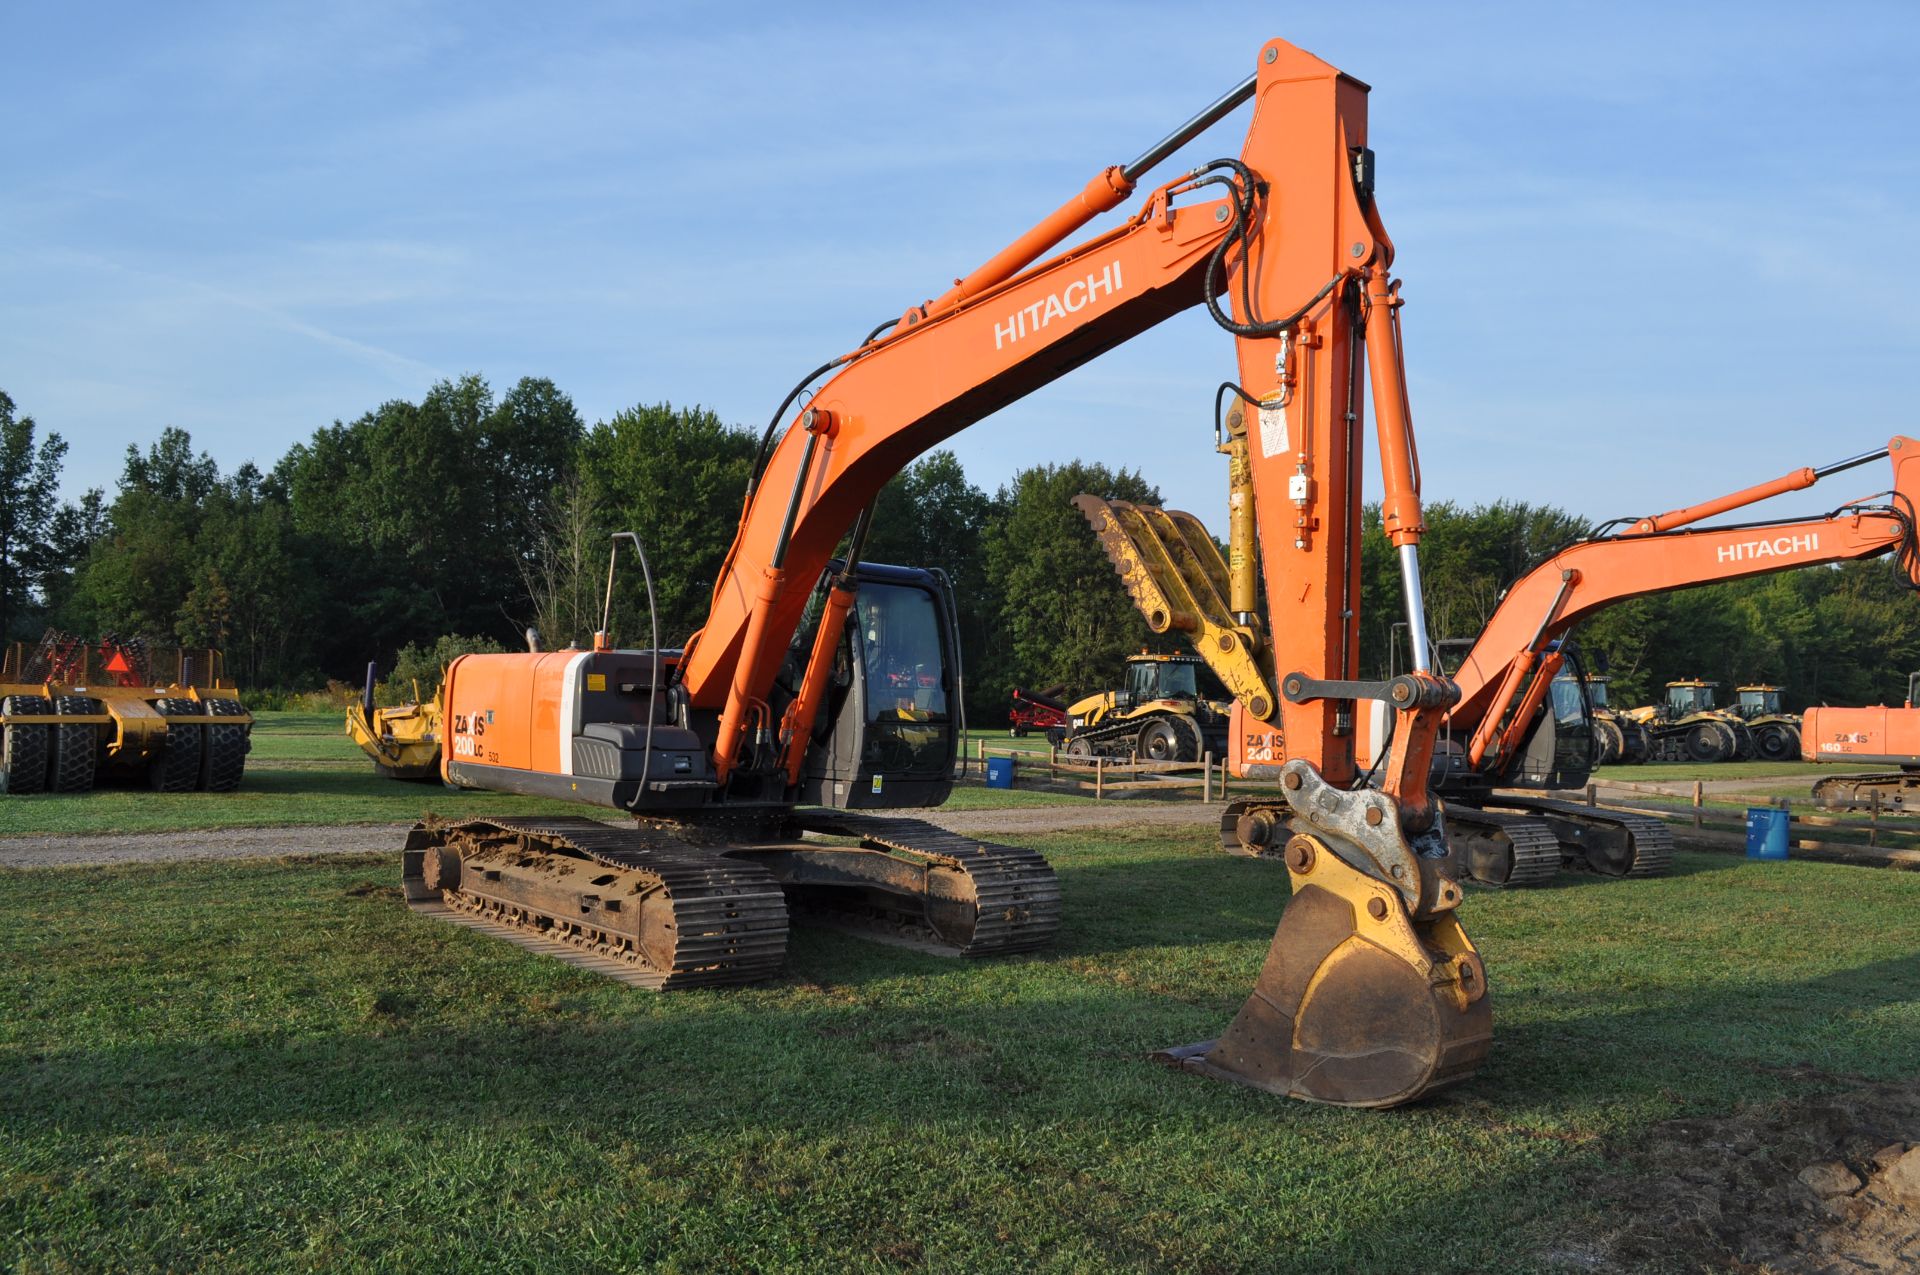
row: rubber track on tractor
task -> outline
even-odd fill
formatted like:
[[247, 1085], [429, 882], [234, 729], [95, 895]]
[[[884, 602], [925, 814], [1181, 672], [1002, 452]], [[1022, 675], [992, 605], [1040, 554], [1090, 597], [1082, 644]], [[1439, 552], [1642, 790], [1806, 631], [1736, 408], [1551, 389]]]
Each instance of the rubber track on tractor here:
[[[1067, 745], [1079, 740], [1086, 740], [1095, 752], [1091, 755], [1115, 755], [1100, 752], [1104, 746], [1124, 743], [1124, 755], [1130, 758], [1136, 755], [1139, 735], [1150, 722], [1167, 721], [1174, 723], [1193, 752], [1195, 760], [1202, 755], [1204, 740], [1197, 723], [1185, 715], [1161, 712], [1143, 715], [1118, 722], [1080, 730], [1069, 735]], [[1063, 747], [1068, 756], [1074, 755]]]
[[[1544, 798], [1503, 795], [1495, 799], [1500, 805], [1539, 815], [1558, 815], [1575, 822], [1611, 825], [1622, 829], [1630, 836], [1634, 859], [1624, 878], [1644, 878], [1662, 875], [1671, 869], [1675, 847], [1672, 828], [1658, 817]], [[1594, 871], [1576, 852], [1565, 856], [1567, 865], [1578, 870]]]
[[1554, 877], [1563, 865], [1560, 843], [1551, 828], [1536, 818], [1487, 810], [1476, 806], [1447, 803], [1444, 816], [1448, 831], [1470, 828], [1506, 842], [1511, 851], [1511, 868], [1503, 880], [1491, 880], [1462, 871], [1462, 879], [1477, 885], [1493, 888], [1521, 888], [1543, 884]]
[[942, 867], [964, 873], [973, 888], [978, 913], [970, 938], [959, 946], [940, 937], [924, 919], [891, 909], [827, 907], [828, 920], [885, 937], [906, 939], [919, 946], [931, 943], [945, 953], [968, 957], [992, 956], [1030, 951], [1050, 944], [1061, 920], [1061, 897], [1057, 877], [1048, 861], [1035, 851], [974, 840], [921, 820], [826, 809], [797, 810], [786, 822], [787, 831], [858, 839], [863, 846], [911, 863]]
[[[673, 840], [651, 830], [614, 828], [589, 818], [503, 818], [417, 825], [408, 837], [402, 878], [409, 906], [421, 913], [452, 921], [637, 987], [660, 990], [748, 983], [772, 977], [784, 963], [788, 929], [785, 899], [780, 887], [763, 868]], [[461, 839], [497, 847], [516, 840], [531, 854], [598, 864], [642, 876], [644, 897], [667, 896], [674, 942], [670, 963], [656, 963], [630, 940], [583, 923], [578, 916], [561, 916], [462, 889], [431, 890], [420, 873], [426, 851]]]

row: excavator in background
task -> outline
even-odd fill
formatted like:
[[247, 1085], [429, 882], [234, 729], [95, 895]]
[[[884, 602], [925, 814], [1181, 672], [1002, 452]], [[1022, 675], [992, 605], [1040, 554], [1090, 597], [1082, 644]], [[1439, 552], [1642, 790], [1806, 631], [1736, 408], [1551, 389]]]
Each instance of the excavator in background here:
[[1877, 802], [1882, 810], [1904, 812], [1920, 803], [1920, 671], [1909, 675], [1905, 701], [1901, 707], [1809, 707], [1802, 719], [1801, 754], [1805, 761], [1832, 764], [1893, 766], [1897, 769], [1825, 776], [1816, 781], [1811, 792], [1817, 804], [1832, 808], [1845, 808]]
[[1155, 653], [1144, 650], [1126, 658], [1127, 682], [1123, 689], [1089, 695], [1066, 706], [1067, 723], [1061, 746], [1070, 757], [1106, 757], [1157, 762], [1192, 762], [1209, 755], [1225, 757], [1230, 700], [1207, 664], [1197, 656], [1180, 653]]
[[1625, 716], [1645, 728], [1653, 745], [1649, 761], [1680, 761], [1708, 764], [1752, 758], [1756, 752], [1753, 738], [1744, 721], [1716, 705], [1714, 693], [1719, 684], [1695, 678], [1667, 682], [1663, 702], [1625, 710]]
[[[1444, 800], [1451, 847], [1463, 876], [1485, 885], [1539, 885], [1565, 864], [1613, 877], [1656, 875], [1671, 863], [1672, 832], [1656, 818], [1515, 793], [1513, 787], [1578, 788], [1594, 764], [1594, 724], [1582, 687], [1584, 669], [1559, 677], [1575, 656], [1568, 636], [1582, 618], [1632, 597], [1812, 565], [1896, 554], [1909, 582], [1920, 588], [1914, 509], [1920, 494], [1920, 441], [1898, 436], [1878, 450], [1818, 468], [1808, 467], [1704, 503], [1637, 520], [1562, 549], [1511, 585], [1452, 677], [1460, 693], [1433, 752], [1433, 786]], [[1248, 703], [1264, 703], [1271, 667], [1238, 644], [1232, 617], [1254, 597], [1253, 542], [1245, 533], [1247, 422], [1238, 405], [1216, 429], [1219, 449], [1229, 455], [1229, 558], [1192, 515], [1081, 496], [1076, 499], [1152, 631], [1187, 633], [1237, 695], [1228, 770], [1236, 776], [1263, 780], [1284, 773], [1289, 746], [1284, 735], [1256, 721]], [[1704, 527], [1695, 524], [1884, 458], [1892, 462], [1891, 489], [1844, 505], [1826, 516]], [[1231, 852], [1267, 858], [1283, 838], [1280, 806], [1253, 798], [1232, 804], [1221, 818], [1222, 846]], [[1391, 739], [1392, 725], [1362, 725], [1370, 750]]]
[[[1259, 48], [1253, 73], [1131, 163], [1105, 168], [1065, 204], [937, 298], [913, 305], [804, 378], [774, 413], [753, 466], [744, 510], [701, 628], [678, 645], [616, 650], [603, 626], [591, 651], [464, 655], [447, 670], [442, 778], [453, 785], [556, 796], [632, 814], [630, 830], [583, 818], [427, 821], [411, 833], [402, 859], [405, 894], [416, 908], [653, 988], [727, 984], [767, 977], [781, 966], [789, 920], [818, 918], [971, 956], [1026, 951], [1049, 943], [1059, 920], [1059, 883], [1039, 854], [972, 840], [888, 811], [939, 804], [951, 786], [961, 685], [951, 592], [937, 574], [861, 561], [874, 501], [889, 477], [942, 440], [1172, 316], [1198, 306], [1235, 339], [1238, 375], [1223, 388], [1259, 411], [1258, 448], [1247, 460], [1270, 613], [1245, 606], [1217, 636], [1282, 676], [1234, 689], [1245, 719], [1287, 739], [1274, 811], [1292, 887], [1254, 993], [1218, 1038], [1160, 1051], [1165, 1065], [1307, 1100], [1361, 1107], [1394, 1106], [1474, 1075], [1493, 1038], [1485, 970], [1457, 915], [1463, 897], [1429, 778], [1436, 738], [1455, 690], [1429, 663], [1418, 544], [1424, 529], [1417, 458], [1406, 397], [1394, 252], [1376, 203], [1365, 85], [1280, 39]], [[1409, 673], [1374, 681], [1358, 675], [1362, 428], [1370, 396], [1380, 457], [1385, 531], [1397, 555], [1416, 655]], [[1246, 102], [1253, 113], [1238, 155], [1198, 166], [1149, 191], [1120, 226], [1044, 256], [1097, 215], [1120, 206], [1159, 162]], [[1355, 745], [1361, 704], [1389, 704], [1394, 735], [1366, 785]]]

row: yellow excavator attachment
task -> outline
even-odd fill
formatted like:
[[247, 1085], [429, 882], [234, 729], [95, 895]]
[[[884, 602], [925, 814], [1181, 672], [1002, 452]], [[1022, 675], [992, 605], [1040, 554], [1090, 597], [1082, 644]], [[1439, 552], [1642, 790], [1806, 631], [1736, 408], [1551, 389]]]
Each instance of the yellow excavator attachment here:
[[1118, 575], [1154, 633], [1176, 630], [1191, 635], [1196, 649], [1250, 714], [1264, 721], [1272, 717], [1277, 706], [1265, 643], [1254, 615], [1229, 611], [1230, 575], [1216, 543], [1193, 515], [1082, 494], [1073, 502], [1093, 527]]
[[1491, 1044], [1492, 1018], [1484, 967], [1454, 914], [1462, 892], [1444, 870], [1445, 860], [1416, 849], [1399, 831], [1392, 799], [1382, 792], [1339, 790], [1327, 785], [1302, 761], [1284, 770], [1292, 833], [1284, 853], [1293, 889], [1252, 994], [1220, 1038], [1155, 1054], [1166, 1065], [1284, 1095], [1335, 1105], [1375, 1108], [1398, 1106], [1474, 1075]]
[[441, 715], [438, 700], [427, 700], [395, 707], [368, 709], [362, 701], [349, 706], [345, 732], [371, 758], [379, 775], [389, 778], [418, 781], [432, 780], [439, 776]]

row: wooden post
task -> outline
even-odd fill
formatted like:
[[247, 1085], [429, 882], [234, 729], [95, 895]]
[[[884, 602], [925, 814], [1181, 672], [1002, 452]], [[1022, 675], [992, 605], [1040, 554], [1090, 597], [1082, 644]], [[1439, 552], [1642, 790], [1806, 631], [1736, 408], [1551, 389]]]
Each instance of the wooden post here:
[[1870, 791], [1870, 820], [1869, 847], [1877, 846], [1880, 816], [1880, 791], [1876, 788]]
[[1096, 801], [1104, 798], [1104, 756], [1096, 756], [1095, 760], [1096, 766]]
[[1585, 790], [1586, 803], [1589, 808], [1597, 806], [1597, 785], [1593, 783], [1588, 783]]
[[1203, 754], [1203, 778], [1202, 797], [1203, 803], [1210, 803], [1212, 799], [1213, 754], [1209, 751]]
[[1692, 790], [1692, 823], [1695, 830], [1702, 829], [1703, 784], [1700, 780], [1694, 780]]

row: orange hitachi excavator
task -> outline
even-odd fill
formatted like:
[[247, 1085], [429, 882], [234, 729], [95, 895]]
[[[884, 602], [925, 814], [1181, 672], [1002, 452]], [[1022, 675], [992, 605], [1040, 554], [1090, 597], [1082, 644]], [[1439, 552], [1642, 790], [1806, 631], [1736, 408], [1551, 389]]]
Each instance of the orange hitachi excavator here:
[[[950, 596], [934, 576], [858, 561], [876, 494], [910, 460], [967, 426], [1180, 311], [1202, 306], [1237, 342], [1236, 394], [1258, 406], [1257, 449], [1249, 460], [1270, 616], [1239, 615], [1232, 636], [1285, 674], [1285, 692], [1248, 710], [1286, 735], [1286, 862], [1294, 885], [1254, 994], [1218, 1039], [1162, 1052], [1167, 1065], [1313, 1101], [1389, 1107], [1474, 1074], [1492, 1039], [1485, 970], [1455, 915], [1462, 898], [1428, 779], [1435, 739], [1455, 691], [1425, 660], [1388, 682], [1358, 678], [1360, 502], [1365, 386], [1370, 379], [1389, 537], [1398, 552], [1408, 617], [1427, 651], [1417, 544], [1423, 532], [1419, 472], [1404, 385], [1394, 252], [1377, 208], [1365, 85], [1279, 39], [1259, 49], [1254, 73], [1130, 164], [1106, 168], [1064, 205], [936, 299], [912, 306], [806, 378], [773, 415], [704, 626], [675, 649], [614, 650], [602, 633], [591, 651], [464, 656], [446, 674], [444, 779], [457, 785], [556, 795], [631, 812], [634, 829], [569, 818], [426, 823], [409, 835], [403, 879], [414, 906], [651, 987], [728, 983], [767, 976], [780, 964], [789, 917], [816, 916], [971, 955], [1044, 945], [1058, 920], [1059, 887], [1039, 855], [980, 843], [875, 809], [937, 805], [950, 785], [959, 679]], [[1063, 239], [1132, 195], [1145, 172], [1238, 106], [1253, 108], [1239, 157], [1207, 163], [1149, 191], [1124, 224], [1043, 259]], [[1388, 701], [1397, 722], [1377, 787], [1360, 789], [1353, 722], [1367, 700]], [[807, 386], [830, 372], [801, 412], [787, 416]]]
[[[1554, 682], [1569, 657], [1567, 639], [1581, 619], [1629, 598], [1789, 569], [1897, 553], [1909, 581], [1920, 587], [1915, 510], [1920, 497], [1920, 441], [1899, 436], [1875, 451], [1819, 468], [1808, 467], [1704, 503], [1637, 520], [1565, 547], [1512, 585], [1453, 676], [1460, 692], [1435, 751], [1434, 785], [1445, 800], [1447, 829], [1460, 875], [1488, 885], [1531, 885], [1549, 879], [1565, 862], [1609, 876], [1654, 876], [1671, 861], [1672, 835], [1659, 819], [1494, 789], [1582, 786], [1592, 766], [1590, 727], [1577, 686]], [[1244, 517], [1245, 421], [1237, 410], [1224, 421], [1221, 449], [1231, 457], [1229, 561], [1193, 516], [1082, 496], [1078, 500], [1152, 629], [1188, 631], [1242, 698], [1235, 708], [1229, 767], [1238, 776], [1257, 778], [1279, 775], [1287, 755], [1284, 734], [1248, 720], [1247, 697], [1260, 697], [1263, 669], [1220, 636], [1229, 631], [1234, 596], [1251, 591], [1251, 551]], [[1884, 458], [1892, 462], [1892, 487], [1819, 517], [1701, 527], [1698, 523]], [[1234, 853], [1273, 856], [1284, 839], [1284, 809], [1252, 799], [1229, 806], [1222, 820], [1222, 846]]]
[[[1549, 692], [1567, 659], [1566, 640], [1582, 618], [1629, 598], [1790, 569], [1895, 554], [1909, 582], [1920, 588], [1920, 547], [1916, 547], [1915, 512], [1920, 496], [1920, 441], [1898, 436], [1878, 450], [1822, 467], [1807, 467], [1712, 501], [1633, 521], [1614, 534], [1603, 534], [1566, 547], [1513, 584], [1455, 675], [1462, 697], [1449, 715], [1449, 739], [1440, 752], [1452, 765], [1436, 780], [1447, 797], [1450, 828], [1481, 837], [1480, 844], [1455, 846], [1469, 876], [1498, 883], [1527, 868], [1502, 841], [1502, 823], [1517, 816], [1546, 822], [1564, 859], [1610, 876], [1651, 875], [1663, 869], [1670, 855], [1671, 835], [1656, 820], [1546, 799], [1491, 792], [1524, 772], [1537, 776], [1567, 770], [1562, 787], [1584, 784], [1583, 766], [1555, 765], [1556, 733], [1578, 748], [1591, 746], [1589, 728], [1575, 716], [1580, 700], [1556, 707]], [[1824, 516], [1701, 527], [1703, 521], [1881, 459], [1891, 462], [1891, 486], [1882, 493], [1852, 501]]]
[[1856, 707], [1813, 706], [1807, 709], [1803, 719], [1801, 757], [1810, 762], [1899, 767], [1895, 769], [1831, 775], [1817, 780], [1811, 789], [1814, 800], [1822, 806], [1844, 809], [1857, 805], [1869, 805], [1902, 814], [1920, 805], [1920, 672], [1909, 674], [1905, 702], [1897, 708], [1884, 705]]

